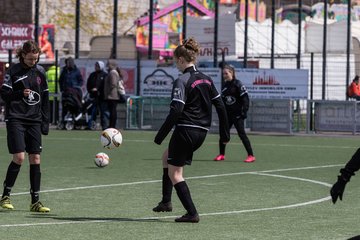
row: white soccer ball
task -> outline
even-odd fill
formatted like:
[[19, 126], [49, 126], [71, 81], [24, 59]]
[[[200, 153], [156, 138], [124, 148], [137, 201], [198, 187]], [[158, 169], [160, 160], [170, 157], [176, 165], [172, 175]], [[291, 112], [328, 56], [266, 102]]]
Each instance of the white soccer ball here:
[[105, 148], [110, 149], [118, 147], [122, 144], [122, 139], [123, 141], [122, 135], [119, 130], [118, 130], [114, 128], [108, 128], [103, 131], [102, 131], [100, 139], [101, 141], [102, 146]]
[[108, 155], [106, 153], [100, 152], [101, 153], [97, 153], [95, 157], [95, 165], [99, 167], [104, 167], [108, 165], [110, 160]]

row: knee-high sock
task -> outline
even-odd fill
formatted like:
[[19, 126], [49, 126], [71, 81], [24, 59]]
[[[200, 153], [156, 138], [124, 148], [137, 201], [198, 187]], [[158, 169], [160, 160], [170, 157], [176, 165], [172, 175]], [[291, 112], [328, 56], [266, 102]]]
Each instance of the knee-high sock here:
[[162, 202], [165, 203], [166, 203], [171, 201], [171, 197], [173, 188], [173, 186], [168, 174], [168, 168], [163, 168], [162, 185]]
[[222, 142], [219, 140], [219, 146], [220, 154], [225, 155], [225, 151], [226, 145]]
[[190, 191], [185, 181], [183, 181], [174, 185], [175, 188], [178, 196], [182, 204], [186, 210], [187, 210], [188, 214], [192, 215], [192, 216], [197, 214], [197, 211], [191, 197]]
[[41, 181], [41, 177], [40, 164], [33, 164], [31, 165], [30, 166], [30, 184], [31, 188], [30, 191], [32, 202], [33, 203], [37, 202], [39, 199], [40, 185]]
[[9, 196], [12, 188], [14, 185], [17, 178], [18, 174], [20, 170], [21, 165], [19, 165], [11, 161], [11, 163], [9, 164], [6, 176], [4, 183], [4, 187], [2, 197], [5, 196]]

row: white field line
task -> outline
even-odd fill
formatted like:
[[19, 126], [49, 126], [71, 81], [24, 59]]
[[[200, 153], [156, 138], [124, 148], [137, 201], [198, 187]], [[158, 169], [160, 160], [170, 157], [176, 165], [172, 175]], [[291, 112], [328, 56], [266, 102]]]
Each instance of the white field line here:
[[[253, 144], [256, 146], [267, 146], [271, 147], [275, 146], [280, 147], [295, 147], [300, 148], [298, 147], [307, 148], [316, 148], [337, 149], [354, 149], [357, 147], [346, 146], [326, 145], [311, 145], [291, 144], [263, 144], [259, 143], [261, 144]], [[47, 137], [43, 139], [49, 140], [62, 141], [99, 141], [99, 139], [97, 138], [82, 138], [74, 137], [70, 138], [62, 137]], [[153, 141], [151, 140], [145, 140], [137, 139], [139, 140], [133, 139], [128, 139], [124, 140], [125, 145], [127, 143], [125, 142], [130, 142], [149, 143], [153, 143]], [[206, 142], [203, 144], [218, 145], [218, 142], [213, 142], [209, 141], [211, 142]], [[240, 143], [236, 142], [230, 142], [226, 144], [229, 145], [237, 145]], [[3, 138], [5, 139], [7, 137], [0, 137], [0, 139]]]
[[[198, 176], [188, 177], [186, 178], [187, 180], [192, 179], [200, 179], [209, 178], [224, 177], [240, 175], [249, 174], [271, 173], [272, 172], [295, 171], [301, 170], [316, 169], [325, 168], [338, 167], [343, 166], [342, 164], [340, 165], [329, 165], [319, 166], [303, 167], [293, 168], [277, 169], [271, 170], [255, 171], [245, 172], [229, 173], [212, 175]], [[153, 183], [157, 183], [163, 181], [161, 180], [149, 180], [145, 181], [141, 181], [125, 183], [108, 184], [104, 185], [100, 185], [84, 186], [80, 187], [64, 188], [56, 189], [42, 190], [41, 193], [57, 192], [88, 189], [99, 188], [114, 187], [125, 186], [136, 185]], [[22, 195], [29, 194], [29, 192], [20, 192], [18, 193], [12, 193], [12, 196], [17, 195]]]
[[[220, 177], [237, 175], [246, 174], [250, 174], [266, 176], [283, 178], [293, 180], [308, 182], [321, 185], [328, 187], [331, 187], [331, 184], [319, 181], [308, 179], [296, 177], [287, 176], [275, 174], [269, 174], [269, 172], [278, 172], [285, 171], [302, 170], [319, 168], [334, 167], [343, 166], [341, 165], [329, 165], [325, 166], [310, 167], [296, 168], [280, 169], [272, 170], [260, 171], [237, 173], [224, 174], [203, 176], [193, 177], [187, 179], [198, 179], [208, 177]], [[237, 214], [255, 212], [276, 210], [283, 209], [300, 207], [304, 206], [323, 202], [329, 200], [330, 196], [310, 201], [299, 203], [274, 207], [253, 209], [238, 210], [218, 212], [208, 213], [203, 213], [199, 216], [207, 216], [222, 215]], [[85, 221], [74, 221], [52, 222], [35, 223], [13, 224], [8, 224], [0, 225], [0, 228], [18, 227], [41, 226], [57, 225], [93, 223], [99, 223], [114, 222], [117, 220], [87, 220]], [[152, 180], [150, 181], [145, 181], [129, 183], [117, 184], [102, 185], [101, 187], [124, 186], [129, 185], [151, 183], [160, 182], [160, 180]], [[165, 216], [163, 217], [155, 217], [133, 218], [129, 218], [128, 221], [151, 220], [157, 220], [173, 218], [178, 216]], [[65, 191], [70, 190], [76, 190], [100, 187], [100, 186], [90, 186], [86, 187], [82, 187], [61, 189], [48, 190], [43, 192]], [[20, 193], [16, 194], [20, 196]]]

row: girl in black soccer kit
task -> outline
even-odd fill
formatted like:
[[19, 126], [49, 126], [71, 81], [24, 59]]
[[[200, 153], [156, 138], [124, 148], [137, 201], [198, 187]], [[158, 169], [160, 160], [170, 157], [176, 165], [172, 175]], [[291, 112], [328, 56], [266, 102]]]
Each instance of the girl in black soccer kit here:
[[211, 125], [212, 105], [216, 107], [220, 123], [220, 140], [225, 143], [228, 142], [230, 137], [225, 108], [220, 95], [216, 89], [211, 78], [198, 71], [195, 65], [196, 59], [200, 49], [198, 44], [192, 37], [177, 47], [174, 52], [174, 56], [177, 67], [183, 74], [174, 82], [173, 87], [169, 114], [157, 134], [154, 141], [157, 144], [161, 144], [175, 124], [175, 129], [170, 140], [168, 148], [163, 157], [164, 160], [163, 165], [164, 169], [163, 174], [163, 199], [158, 206], [153, 209], [156, 212], [172, 210], [171, 201], [171, 194], [173, 185], [180, 200], [187, 212], [186, 214], [181, 217], [175, 219], [176, 222], [199, 222], [199, 216], [191, 197], [190, 191], [183, 177], [183, 167], [192, 163], [193, 152], [201, 146], [205, 139], [207, 132]]
[[[244, 122], [247, 117], [247, 112], [249, 108], [249, 99], [247, 91], [244, 85], [240, 81], [236, 79], [235, 74], [235, 70], [233, 66], [229, 65], [225, 65], [223, 69], [223, 77], [225, 81], [221, 94], [226, 108], [229, 126], [230, 129], [234, 125], [241, 140], [247, 152], [247, 158], [243, 161], [248, 163], [256, 161], [255, 159], [251, 145], [245, 131]], [[214, 158], [214, 161], [221, 161], [225, 160], [225, 146], [220, 138], [219, 144], [220, 154]]]
[[20, 62], [11, 67], [5, 75], [4, 82], [0, 90], [1, 96], [5, 102], [5, 119], [7, 130], [7, 141], [9, 153], [12, 153], [12, 160], [7, 170], [2, 197], [0, 201], [0, 207], [7, 209], [13, 209], [14, 207], [10, 200], [10, 194], [11, 190], [14, 185], [22, 164], [25, 159], [25, 151], [27, 152], [30, 164], [30, 188], [31, 200], [30, 211], [37, 212], [48, 212], [51, 210], [44, 206], [39, 200], [40, 184], [41, 180], [40, 161], [40, 154], [42, 150], [41, 141], [41, 134], [47, 135], [49, 131], [49, 100], [48, 87], [44, 69], [37, 64], [41, 50], [34, 41], [30, 40], [25, 42], [21, 48], [17, 49], [17, 56]]

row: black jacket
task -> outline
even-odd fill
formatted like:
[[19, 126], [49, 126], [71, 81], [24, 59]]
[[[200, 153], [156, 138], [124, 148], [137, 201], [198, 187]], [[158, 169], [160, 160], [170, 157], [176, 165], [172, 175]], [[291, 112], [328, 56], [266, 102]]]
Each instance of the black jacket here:
[[212, 117], [212, 105], [214, 105], [219, 117], [220, 127], [220, 139], [223, 143], [229, 141], [230, 137], [225, 107], [220, 95], [215, 87], [211, 78], [197, 70], [195, 66], [192, 66], [184, 70], [184, 73], [177, 79], [175, 81], [173, 85], [170, 108], [170, 112], [155, 138], [155, 142], [159, 144], [163, 141], [174, 125], [178, 127], [192, 127], [206, 130], [210, 129]]
[[[5, 121], [19, 121], [25, 123], [32, 123], [36, 122], [49, 124], [49, 98], [48, 85], [46, 79], [45, 71], [41, 66], [37, 65], [31, 68], [27, 67], [21, 63], [17, 63], [9, 69], [5, 76], [3, 85], [2, 86], [0, 92], [2, 98], [5, 102]], [[28, 97], [24, 97], [23, 92], [25, 88], [31, 89], [31, 93]]]
[[240, 116], [243, 119], [247, 117], [247, 112], [249, 108], [249, 99], [248, 94], [246, 88], [241, 82], [240, 80], [234, 79], [234, 80], [226, 82], [225, 83], [223, 87], [222, 92], [221, 94], [228, 114], [228, 117], [236, 117]]
[[[87, 81], [87, 90], [90, 95], [90, 97], [95, 98], [99, 98], [100, 100], [104, 100], [104, 82], [107, 76], [107, 74], [106, 72], [101, 70], [102, 71], [95, 71], [90, 74]], [[97, 88], [97, 91], [95, 92], [92, 91], [93, 88]]]

